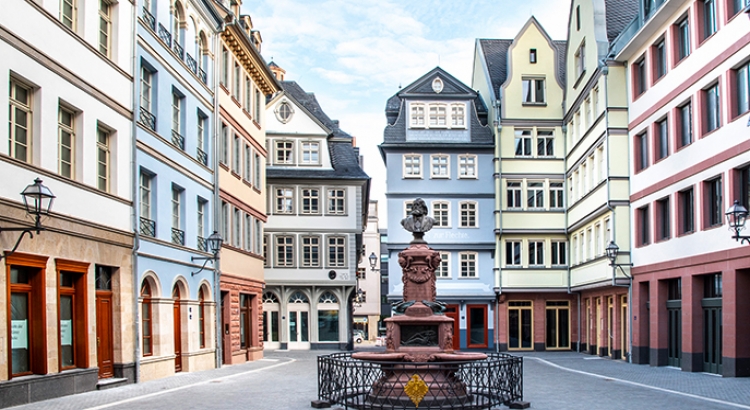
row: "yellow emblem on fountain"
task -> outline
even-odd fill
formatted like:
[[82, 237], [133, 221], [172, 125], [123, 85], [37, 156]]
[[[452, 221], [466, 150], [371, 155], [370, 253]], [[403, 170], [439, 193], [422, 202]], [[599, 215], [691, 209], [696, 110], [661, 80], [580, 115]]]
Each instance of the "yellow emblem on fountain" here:
[[429, 390], [428, 386], [420, 376], [416, 374], [414, 374], [404, 388], [404, 391], [409, 398], [410, 398], [417, 408], [419, 404], [422, 400]]

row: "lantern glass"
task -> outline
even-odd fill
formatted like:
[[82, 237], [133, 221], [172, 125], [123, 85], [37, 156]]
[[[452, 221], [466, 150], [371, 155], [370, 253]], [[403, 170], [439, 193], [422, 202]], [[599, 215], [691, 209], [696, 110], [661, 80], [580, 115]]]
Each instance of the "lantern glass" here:
[[610, 261], [611, 264], [615, 264], [614, 263], [617, 257], [619, 251], [619, 247], [613, 242], [615, 241], [610, 241], [610, 242], [606, 248], [606, 253], [607, 257]]
[[368, 259], [371, 267], [373, 269], [375, 268], [377, 261], [377, 257], [374, 252], [372, 252]]
[[744, 228], [748, 214], [748, 210], [740, 204], [738, 200], [735, 200], [733, 205], [727, 210], [725, 214], [727, 219], [728, 224], [730, 228], [738, 231], [744, 229]]
[[49, 214], [55, 196], [47, 187], [42, 184], [42, 179], [36, 178], [33, 184], [27, 186], [21, 193], [27, 213], [37, 217]]
[[215, 230], [207, 239], [208, 248], [215, 256], [219, 252], [223, 244], [223, 239], [220, 234]]

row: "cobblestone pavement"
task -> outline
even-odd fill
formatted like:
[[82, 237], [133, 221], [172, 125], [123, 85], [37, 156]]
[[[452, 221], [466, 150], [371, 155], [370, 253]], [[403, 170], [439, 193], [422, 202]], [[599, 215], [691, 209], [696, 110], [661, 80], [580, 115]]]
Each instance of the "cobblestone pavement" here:
[[[702, 409], [750, 409], [750, 378], [726, 378], [700, 373], [686, 373], [678, 369], [637, 365], [569, 352], [524, 353], [524, 400], [530, 402], [532, 409]], [[95, 391], [12, 408], [13, 410], [48, 409], [72, 410], [179, 409], [310, 409], [310, 401], [317, 398], [316, 356], [331, 352], [317, 351], [269, 351], [263, 360], [208, 371], [182, 374], [159, 380], [102, 391]]]

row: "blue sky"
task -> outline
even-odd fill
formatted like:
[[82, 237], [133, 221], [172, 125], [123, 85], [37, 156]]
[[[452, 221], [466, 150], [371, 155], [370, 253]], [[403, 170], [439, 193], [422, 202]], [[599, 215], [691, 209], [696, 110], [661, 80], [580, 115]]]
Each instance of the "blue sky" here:
[[306, 91], [315, 93], [324, 110], [331, 118], [340, 120], [342, 129], [355, 136], [365, 160], [365, 170], [373, 179], [372, 198], [381, 201], [381, 223], [384, 216], [385, 184], [382, 160], [376, 147], [382, 140], [385, 121], [384, 109], [387, 99], [398, 91], [400, 85], [404, 87], [438, 65], [470, 86], [475, 38], [513, 38], [533, 14], [553, 39], [565, 39], [570, 2], [561, 0], [505, 0], [453, 1], [431, 0], [409, 1], [379, 0], [267, 0], [257, 1], [244, 0], [242, 12], [251, 16], [254, 28], [260, 30], [263, 40], [262, 53], [266, 61], [273, 61], [286, 70], [286, 79], [297, 81]]

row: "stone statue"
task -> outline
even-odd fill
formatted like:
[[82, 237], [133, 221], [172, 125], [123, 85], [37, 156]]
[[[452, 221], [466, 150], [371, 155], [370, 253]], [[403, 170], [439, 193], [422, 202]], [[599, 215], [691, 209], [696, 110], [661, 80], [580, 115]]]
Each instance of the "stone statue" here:
[[413, 233], [414, 240], [413, 243], [424, 243], [423, 235], [431, 229], [435, 222], [435, 219], [428, 215], [428, 209], [424, 200], [420, 198], [417, 198], [412, 205], [411, 215], [401, 220], [401, 224], [404, 228], [406, 230]]

